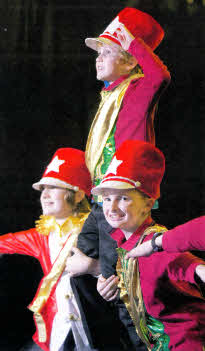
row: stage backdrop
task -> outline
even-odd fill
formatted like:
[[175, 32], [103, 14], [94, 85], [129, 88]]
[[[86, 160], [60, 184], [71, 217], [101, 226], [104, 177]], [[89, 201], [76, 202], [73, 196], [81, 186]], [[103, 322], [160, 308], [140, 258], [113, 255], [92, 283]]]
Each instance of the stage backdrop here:
[[[1, 0], [0, 7], [0, 176], [1, 199], [0, 220], [0, 234], [25, 229], [33, 226], [40, 213], [39, 193], [31, 189], [31, 184], [38, 180], [56, 148], [68, 146], [84, 149], [90, 125], [99, 102], [99, 94], [102, 84], [95, 79], [95, 54], [85, 46], [84, 41], [87, 36], [97, 36], [123, 7], [130, 6], [149, 12], [160, 22], [166, 33], [165, 37], [157, 52], [172, 74], [172, 83], [160, 101], [155, 121], [156, 143], [166, 155], [166, 172], [162, 187], [162, 195], [159, 208], [154, 215], [158, 222], [166, 225], [170, 228], [174, 226], [204, 213], [204, 178], [205, 96], [205, 8], [202, 1], [192, 0], [141, 0], [136, 1], [104, 0], [99, 1], [93, 0]], [[31, 258], [15, 256], [9, 257], [4, 255], [0, 260], [0, 308], [1, 312], [0, 331], [0, 351], [17, 350], [33, 333], [32, 315], [24, 307], [31, 301], [41, 275], [41, 271], [37, 262]]]

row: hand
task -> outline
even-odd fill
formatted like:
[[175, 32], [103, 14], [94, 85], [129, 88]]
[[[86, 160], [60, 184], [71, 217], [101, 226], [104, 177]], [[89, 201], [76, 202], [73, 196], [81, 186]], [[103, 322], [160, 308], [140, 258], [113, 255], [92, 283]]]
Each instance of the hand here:
[[198, 265], [195, 270], [196, 273], [201, 280], [201, 281], [205, 282], [205, 265]]
[[[127, 253], [125, 257], [126, 259], [139, 257], [144, 256], [150, 256], [153, 252], [153, 248], [151, 244], [151, 240], [145, 242], [133, 249], [129, 252]], [[156, 238], [155, 242], [158, 247], [162, 247], [162, 239], [163, 235], [161, 235]]]
[[118, 290], [118, 285], [119, 279], [117, 276], [113, 275], [111, 276], [107, 279], [105, 278], [101, 275], [98, 279], [97, 286], [97, 290], [102, 297], [107, 301], [111, 301], [115, 299], [118, 294], [119, 288]]
[[144, 256], [149, 256], [153, 253], [153, 249], [151, 244], [151, 240], [150, 240], [146, 242], [145, 242], [133, 249], [129, 252], [126, 254], [125, 259], [134, 258]]
[[72, 256], [67, 259], [65, 271], [67, 271], [68, 272], [70, 277], [73, 277], [86, 274], [90, 274], [94, 276], [98, 276], [100, 273], [100, 268], [99, 261], [95, 259], [91, 258], [87, 256], [81, 251], [77, 248], [73, 247], [71, 251], [74, 253]]

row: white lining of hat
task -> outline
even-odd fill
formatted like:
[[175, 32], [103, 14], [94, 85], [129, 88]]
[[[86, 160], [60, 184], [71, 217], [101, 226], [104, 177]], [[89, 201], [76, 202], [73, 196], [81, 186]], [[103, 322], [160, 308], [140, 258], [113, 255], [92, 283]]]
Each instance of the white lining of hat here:
[[[117, 176], [118, 177], [114, 176], [113, 177], [109, 177], [105, 179], [97, 186], [93, 188], [91, 192], [93, 195], [97, 195], [101, 193], [104, 189], [130, 189], [137, 188], [141, 186], [141, 183], [138, 181], [135, 182], [131, 180], [128, 178]], [[123, 179], [129, 181], [129, 183], [124, 181], [120, 181], [117, 179]], [[131, 183], [133, 184], [130, 184]]]
[[103, 179], [101, 183], [105, 183], [107, 181], [114, 179], [117, 181], [119, 181], [116, 179], [122, 179], [127, 181], [131, 183], [136, 187], [140, 187], [141, 186], [141, 182], [137, 181], [136, 182], [128, 178], [120, 176], [112, 176], [108, 177], [104, 179]]
[[32, 187], [36, 190], [40, 190], [41, 185], [49, 185], [53, 186], [60, 187], [77, 191], [79, 190], [79, 188], [78, 186], [74, 186], [59, 179], [51, 177], [42, 177], [39, 182], [33, 184]]

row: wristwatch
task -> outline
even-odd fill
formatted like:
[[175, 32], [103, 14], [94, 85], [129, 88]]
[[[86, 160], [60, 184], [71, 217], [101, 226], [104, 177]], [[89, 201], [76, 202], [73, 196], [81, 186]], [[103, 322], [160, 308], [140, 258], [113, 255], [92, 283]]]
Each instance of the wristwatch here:
[[164, 233], [162, 232], [158, 232], [154, 233], [154, 234], [151, 240], [151, 244], [153, 249], [153, 252], [158, 252], [163, 251], [162, 247], [157, 246], [156, 242], [156, 238]]

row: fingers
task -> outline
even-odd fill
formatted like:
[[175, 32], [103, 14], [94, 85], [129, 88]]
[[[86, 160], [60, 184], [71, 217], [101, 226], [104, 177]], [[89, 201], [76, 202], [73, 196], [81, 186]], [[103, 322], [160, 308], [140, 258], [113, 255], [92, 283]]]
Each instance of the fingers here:
[[148, 241], [140, 245], [133, 249], [129, 252], [126, 254], [125, 259], [134, 258], [144, 256], [148, 256], [152, 254], [153, 253], [153, 249], [151, 244], [151, 240]]
[[71, 252], [78, 255], [82, 254], [82, 252], [76, 247], [72, 247], [71, 250]]
[[132, 250], [125, 255], [125, 259], [133, 258], [138, 257], [139, 252], [137, 251], [139, 251], [138, 248], [136, 248]]
[[119, 290], [120, 289], [117, 289], [114, 295], [109, 298], [108, 297], [106, 301], [112, 301], [117, 297]]
[[113, 275], [107, 279], [106, 279], [103, 277], [102, 276], [98, 278], [97, 289], [100, 295], [107, 301], [111, 301], [115, 299], [118, 293], [118, 286], [119, 278]]

